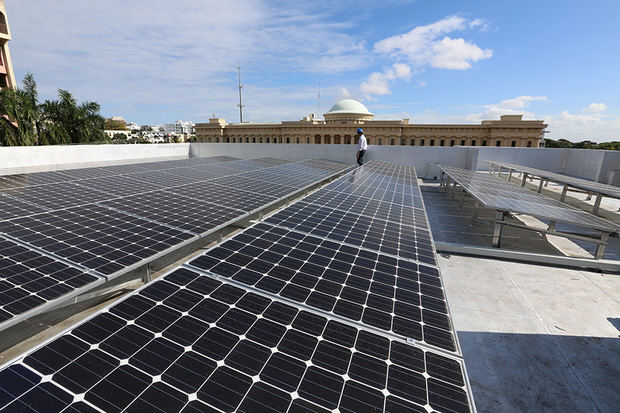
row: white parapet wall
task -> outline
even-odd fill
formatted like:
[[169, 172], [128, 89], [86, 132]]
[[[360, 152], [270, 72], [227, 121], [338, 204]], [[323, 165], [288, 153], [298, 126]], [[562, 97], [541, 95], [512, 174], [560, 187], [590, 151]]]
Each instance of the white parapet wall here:
[[[305, 144], [197, 143], [175, 144], [74, 145], [11, 147], [0, 147], [0, 175], [118, 164], [159, 160], [226, 155], [244, 159], [263, 157], [272, 157], [294, 161], [311, 158], [316, 158], [355, 164], [356, 145]], [[612, 151], [573, 149], [486, 147], [374, 146], [370, 145], [366, 160], [373, 159], [415, 166], [420, 177], [432, 178], [438, 176], [440, 172], [435, 163], [468, 169], [488, 170], [487, 160], [497, 160], [526, 165], [559, 173], [586, 178], [607, 183], [609, 171], [620, 169], [620, 151]]]
[[23, 173], [108, 165], [133, 162], [141, 162], [153, 160], [158, 160], [188, 158], [189, 154], [189, 144], [185, 143], [178, 144], [130, 144], [70, 145], [31, 146], [13, 147], [0, 147], [0, 175], [16, 173]]
[[[537, 148], [483, 147], [375, 146], [370, 145], [367, 154], [366, 160], [374, 159], [415, 166], [420, 177], [434, 178], [441, 172], [434, 164], [441, 164], [468, 169], [488, 170], [489, 166], [487, 160], [497, 160], [530, 166], [537, 168], [607, 183], [609, 170], [620, 169], [620, 151], [612, 151], [573, 149]], [[294, 161], [309, 158], [318, 158], [342, 162], [355, 163], [356, 145], [305, 144], [191, 143], [190, 148], [190, 157], [203, 157], [221, 155], [227, 155], [245, 159], [268, 156]]]

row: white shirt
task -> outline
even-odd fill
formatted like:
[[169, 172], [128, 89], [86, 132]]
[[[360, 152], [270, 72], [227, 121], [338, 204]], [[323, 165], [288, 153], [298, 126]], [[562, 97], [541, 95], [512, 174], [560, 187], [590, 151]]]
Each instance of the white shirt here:
[[367, 150], [368, 148], [367, 142], [365, 136], [362, 134], [359, 138], [357, 149], [358, 151], [363, 150]]

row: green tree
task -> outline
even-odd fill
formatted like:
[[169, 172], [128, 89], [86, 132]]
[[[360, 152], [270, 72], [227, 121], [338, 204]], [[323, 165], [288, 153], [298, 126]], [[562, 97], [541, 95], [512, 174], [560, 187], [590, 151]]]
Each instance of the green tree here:
[[107, 141], [107, 136], [103, 133], [104, 119], [100, 114], [100, 106], [95, 102], [85, 102], [79, 105], [71, 93], [65, 90], [59, 90], [59, 99], [39, 104], [38, 99], [37, 85], [32, 74], [28, 73], [23, 80], [23, 88], [5, 88], [0, 93], [0, 145], [17, 146], [22, 145], [60, 144]]
[[109, 119], [105, 119], [105, 124], [104, 129], [107, 130], [128, 130], [125, 123], [126, 122]]
[[598, 149], [609, 150], [620, 150], [620, 141], [613, 141], [611, 142], [606, 142], [598, 144]]
[[85, 102], [78, 105], [76, 100], [69, 91], [65, 90], [59, 89], [59, 99], [52, 101], [46, 100], [42, 105], [43, 117], [45, 121], [45, 133], [48, 143], [53, 144], [72, 144], [106, 141], [109, 139], [103, 131], [105, 120], [100, 114], [100, 105], [95, 102]]
[[0, 144], [13, 146], [20, 145], [34, 145], [38, 144], [38, 137], [40, 136], [41, 124], [41, 109], [38, 103], [38, 95], [36, 83], [32, 74], [28, 73], [23, 80], [23, 88], [5, 88], [0, 93], [0, 127], [2, 130], [0, 133]]

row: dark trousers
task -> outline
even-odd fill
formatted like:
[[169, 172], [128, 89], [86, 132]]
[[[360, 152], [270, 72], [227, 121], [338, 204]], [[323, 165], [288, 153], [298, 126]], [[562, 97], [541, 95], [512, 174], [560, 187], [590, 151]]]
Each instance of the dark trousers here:
[[360, 150], [357, 157], [357, 162], [359, 166], [362, 166], [364, 162], [364, 158], [366, 151], [367, 150]]

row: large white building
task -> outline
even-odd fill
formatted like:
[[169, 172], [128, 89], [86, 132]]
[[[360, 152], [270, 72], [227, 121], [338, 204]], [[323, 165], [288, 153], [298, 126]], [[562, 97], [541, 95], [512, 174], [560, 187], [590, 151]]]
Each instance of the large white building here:
[[195, 126], [193, 122], [189, 121], [184, 121], [178, 120], [174, 123], [165, 124], [164, 129], [165, 134], [185, 135], [189, 135], [194, 133], [194, 128]]

